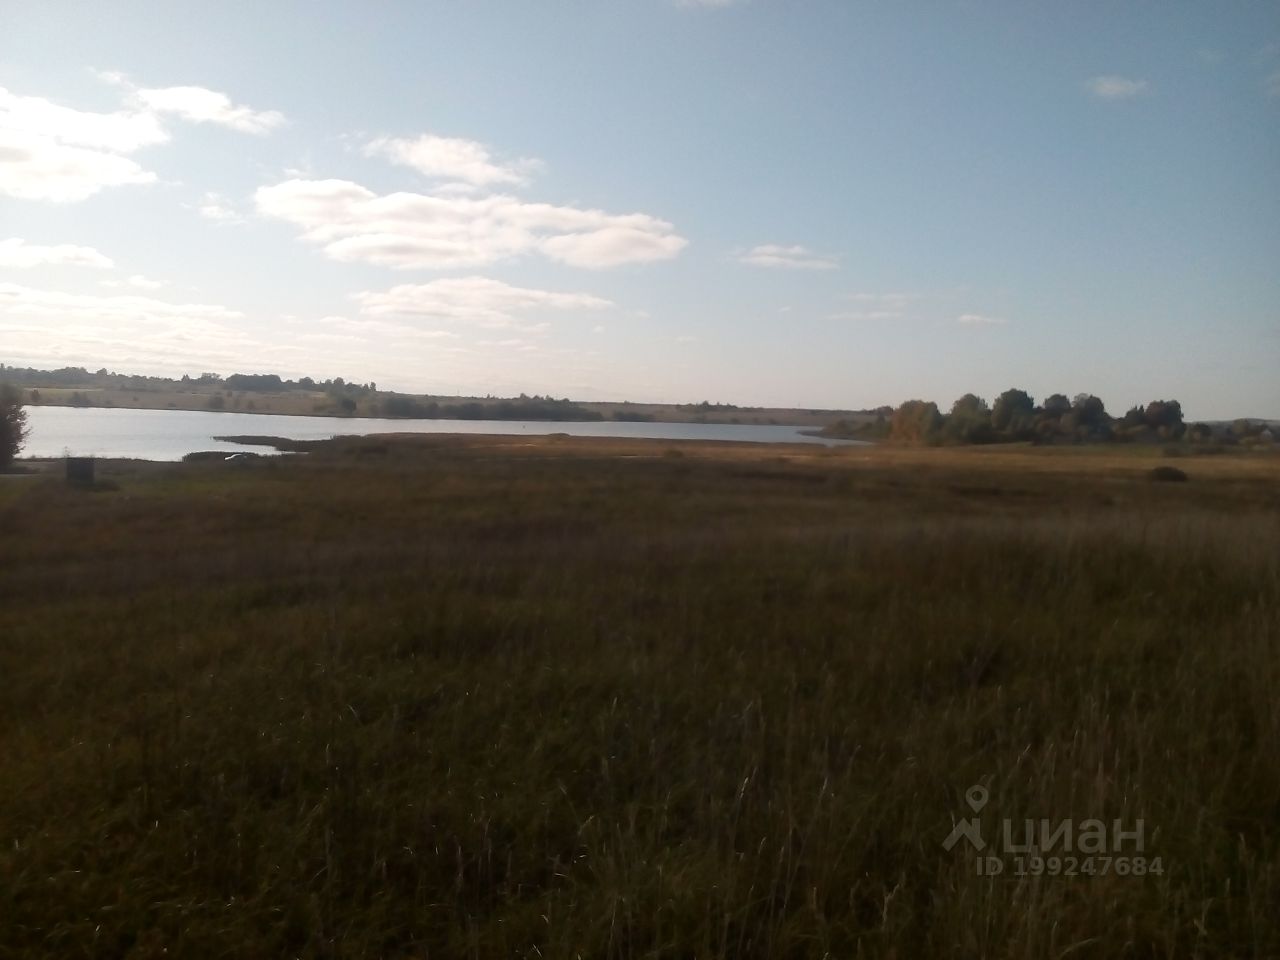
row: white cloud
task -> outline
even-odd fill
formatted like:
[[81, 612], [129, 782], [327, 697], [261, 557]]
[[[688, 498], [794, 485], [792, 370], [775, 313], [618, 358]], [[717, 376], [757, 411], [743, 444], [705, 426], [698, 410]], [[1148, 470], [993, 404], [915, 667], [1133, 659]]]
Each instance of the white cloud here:
[[[574, 266], [586, 268], [605, 268], [629, 263], [648, 262], [674, 257], [688, 242], [675, 235], [670, 224], [645, 215], [609, 217], [596, 211], [577, 211], [583, 214], [583, 230], [547, 237], [540, 245], [541, 251], [550, 258]], [[534, 217], [538, 216], [538, 211], [531, 211]]]
[[382, 319], [360, 318], [350, 318], [342, 316], [327, 316], [307, 326], [312, 329], [319, 327], [323, 331], [338, 331], [329, 335], [357, 338], [365, 343], [375, 342], [385, 345], [400, 341], [425, 341], [456, 340], [461, 335], [453, 331], [436, 329], [426, 329], [403, 323], [398, 323]]
[[1125, 99], [1135, 97], [1149, 92], [1149, 82], [1113, 75], [1105, 75], [1092, 78], [1087, 85], [1089, 89], [1096, 97], [1109, 100]]
[[564, 293], [516, 287], [488, 277], [445, 278], [421, 285], [403, 284], [384, 292], [365, 291], [352, 295], [364, 315], [375, 317], [395, 316], [426, 319], [439, 322], [455, 322], [488, 328], [519, 327], [526, 332], [539, 332], [546, 328], [545, 324], [519, 324], [516, 315], [539, 309], [564, 310], [597, 310], [614, 306], [610, 301], [585, 293]]
[[0, 129], [20, 131], [31, 136], [49, 138], [64, 144], [117, 153], [130, 153], [142, 147], [168, 141], [168, 135], [154, 116], [144, 113], [119, 111], [108, 114], [76, 110], [39, 97], [17, 95], [0, 87]]
[[739, 262], [755, 266], [770, 268], [835, 270], [838, 266], [838, 260], [834, 257], [816, 254], [802, 246], [761, 245], [753, 248], [738, 257]]
[[401, 192], [381, 196], [350, 180], [293, 180], [257, 190], [255, 200], [259, 213], [282, 219], [301, 228], [303, 240], [319, 245], [331, 259], [375, 264], [401, 269], [442, 269], [479, 266], [531, 253], [579, 267], [599, 268], [674, 258], [687, 243], [669, 223], [645, 214], [613, 215], [600, 211], [526, 202], [506, 195], [472, 197]]
[[501, 340], [483, 340], [477, 341], [476, 346], [484, 348], [495, 348], [512, 349], [524, 352], [533, 352], [539, 350], [538, 346], [520, 338], [510, 338]]
[[859, 292], [847, 295], [846, 299], [856, 302], [875, 304], [899, 309], [903, 309], [909, 304], [922, 298], [918, 293], [904, 293], [900, 292], [878, 293]]
[[842, 322], [881, 321], [902, 319], [904, 314], [901, 310], [889, 309], [870, 309], [866, 310], [842, 311], [828, 315], [827, 319], [831, 321]]
[[539, 161], [527, 159], [506, 163], [497, 163], [483, 144], [470, 140], [423, 134], [415, 139], [381, 138], [368, 143], [364, 149], [365, 156], [382, 156], [397, 164], [410, 167], [431, 178], [459, 182], [473, 188], [499, 184], [521, 185], [527, 182], [528, 176], [540, 166]]
[[74, 110], [39, 97], [20, 96], [0, 87], [0, 193], [23, 199], [66, 202], [84, 199], [104, 187], [153, 182], [156, 176], [121, 154], [167, 140], [167, 135], [153, 116], [122, 112], [106, 114]]
[[178, 363], [234, 365], [248, 356], [259, 356], [263, 345], [232, 324], [243, 314], [218, 305], [171, 303], [133, 294], [88, 295], [38, 289], [10, 283], [0, 283], [0, 335], [10, 356], [38, 359], [43, 363], [141, 364], [171, 367]]
[[98, 150], [64, 145], [52, 139], [0, 128], [0, 193], [21, 199], [71, 202], [83, 200], [106, 187], [155, 182], [156, 176], [128, 158]]
[[956, 317], [956, 322], [965, 325], [999, 325], [1007, 322], [1006, 319], [973, 313], [966, 313]]
[[[212, 122], [253, 133], [263, 133], [285, 121], [277, 111], [260, 112], [234, 105], [226, 95], [197, 86], [131, 91], [130, 108], [107, 113], [76, 110], [40, 97], [18, 95], [0, 87], [0, 193], [22, 199], [68, 202], [81, 201], [107, 187], [155, 182], [157, 176], [126, 155], [169, 140], [169, 134], [161, 123], [160, 114], [172, 113], [197, 122]], [[101, 80], [132, 90], [121, 74], [99, 74]]]
[[91, 70], [91, 73], [101, 82], [108, 85], [124, 88], [129, 88], [130, 85], [126, 75], [123, 72], [111, 70]]
[[919, 294], [903, 293], [863, 293], [850, 294], [845, 298], [859, 305], [857, 309], [838, 312], [826, 317], [831, 321], [873, 321], [896, 320], [904, 318], [911, 304], [920, 298]]
[[243, 217], [229, 205], [225, 198], [215, 192], [206, 192], [197, 208], [202, 217], [221, 223], [243, 223]]
[[135, 99], [150, 111], [159, 114], [172, 114], [195, 123], [212, 123], [242, 132], [258, 135], [267, 133], [283, 124], [286, 120], [283, 114], [275, 110], [257, 111], [246, 106], [234, 104], [226, 94], [197, 86], [177, 86], [165, 88], [139, 89], [134, 94]]
[[235, 319], [243, 316], [240, 312], [216, 305], [188, 304], [174, 304], [138, 295], [114, 295], [102, 296], [42, 290], [11, 283], [0, 283], [0, 316], [14, 316], [20, 314], [29, 317], [64, 317], [70, 319], [88, 319], [108, 323], [123, 319], [176, 320], [192, 319], [213, 320]]
[[93, 248], [68, 244], [46, 246], [26, 243], [22, 238], [11, 238], [0, 241], [0, 267], [22, 269], [48, 265], [73, 266], [107, 269], [114, 267], [112, 260]]
[[459, 345], [459, 332], [423, 329], [391, 319], [328, 316], [315, 320], [275, 318], [267, 324], [220, 305], [167, 302], [142, 293], [79, 295], [0, 282], [0, 338], [7, 362], [41, 367], [104, 366], [130, 371], [179, 373], [203, 370], [271, 369], [288, 376], [349, 374], [362, 369], [416, 383], [439, 377], [446, 364], [471, 364], [458, 370], [459, 383], [480, 382], [495, 372], [495, 355], [472, 354], [474, 361], [468, 361], [469, 348]]
[[103, 281], [101, 285], [114, 288], [127, 287], [136, 289], [153, 290], [159, 289], [166, 285], [163, 281], [152, 280], [142, 275], [133, 275], [124, 280], [115, 280]]

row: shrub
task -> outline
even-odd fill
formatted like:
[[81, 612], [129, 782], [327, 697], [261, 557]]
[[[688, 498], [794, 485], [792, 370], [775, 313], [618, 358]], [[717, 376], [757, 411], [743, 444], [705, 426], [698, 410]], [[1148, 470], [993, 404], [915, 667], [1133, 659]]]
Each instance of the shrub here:
[[1150, 470], [1147, 475], [1149, 480], [1160, 482], [1184, 482], [1188, 480], [1188, 476], [1185, 472], [1178, 468], [1166, 465], [1161, 465]]

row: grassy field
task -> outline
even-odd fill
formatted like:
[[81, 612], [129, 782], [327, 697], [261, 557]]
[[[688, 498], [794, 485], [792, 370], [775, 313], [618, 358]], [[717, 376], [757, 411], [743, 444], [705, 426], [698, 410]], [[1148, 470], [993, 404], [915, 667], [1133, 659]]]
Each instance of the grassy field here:
[[[1151, 482], [1152, 460], [1128, 451], [814, 449], [634, 442], [431, 437], [351, 440], [296, 458], [165, 466], [100, 463], [101, 489], [69, 489], [50, 474], [0, 479], [0, 957], [837, 958], [870, 957], [1277, 957], [1280, 945], [1280, 456], [1180, 458], [1187, 483]], [[972, 848], [942, 846], [976, 784], [990, 796], [976, 818], [993, 855], [1003, 819], [1143, 822], [1144, 847], [1105, 851], [1146, 865], [1143, 877], [1110, 869], [1048, 877], [1006, 855], [1001, 876], [979, 876]]]

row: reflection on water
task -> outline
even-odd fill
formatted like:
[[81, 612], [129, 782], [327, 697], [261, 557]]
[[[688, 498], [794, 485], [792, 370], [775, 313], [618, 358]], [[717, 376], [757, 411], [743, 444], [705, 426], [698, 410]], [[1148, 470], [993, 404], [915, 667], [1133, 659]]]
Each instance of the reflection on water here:
[[385, 433], [435, 433], [529, 435], [569, 434], [573, 436], [832, 444], [851, 443], [806, 436], [794, 426], [611, 422], [538, 422], [466, 420], [388, 420], [166, 410], [148, 410], [27, 406], [30, 435], [22, 456], [56, 457], [68, 454], [174, 461], [194, 451], [222, 450], [228, 453], [262, 449], [214, 441], [213, 436], [238, 435], [278, 436], [298, 440], [326, 439], [333, 436]]

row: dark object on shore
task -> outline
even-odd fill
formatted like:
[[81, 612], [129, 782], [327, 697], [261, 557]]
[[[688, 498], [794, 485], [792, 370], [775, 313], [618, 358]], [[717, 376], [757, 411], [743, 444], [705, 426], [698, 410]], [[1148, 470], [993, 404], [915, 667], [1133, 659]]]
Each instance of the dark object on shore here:
[[65, 475], [67, 483], [78, 486], [93, 486], [95, 482], [95, 460], [91, 457], [67, 457], [65, 463]]
[[1149, 471], [1147, 475], [1148, 479], [1153, 481], [1172, 482], [1184, 482], [1188, 480], [1188, 476], [1184, 471], [1172, 466], [1163, 465], [1154, 468]]

